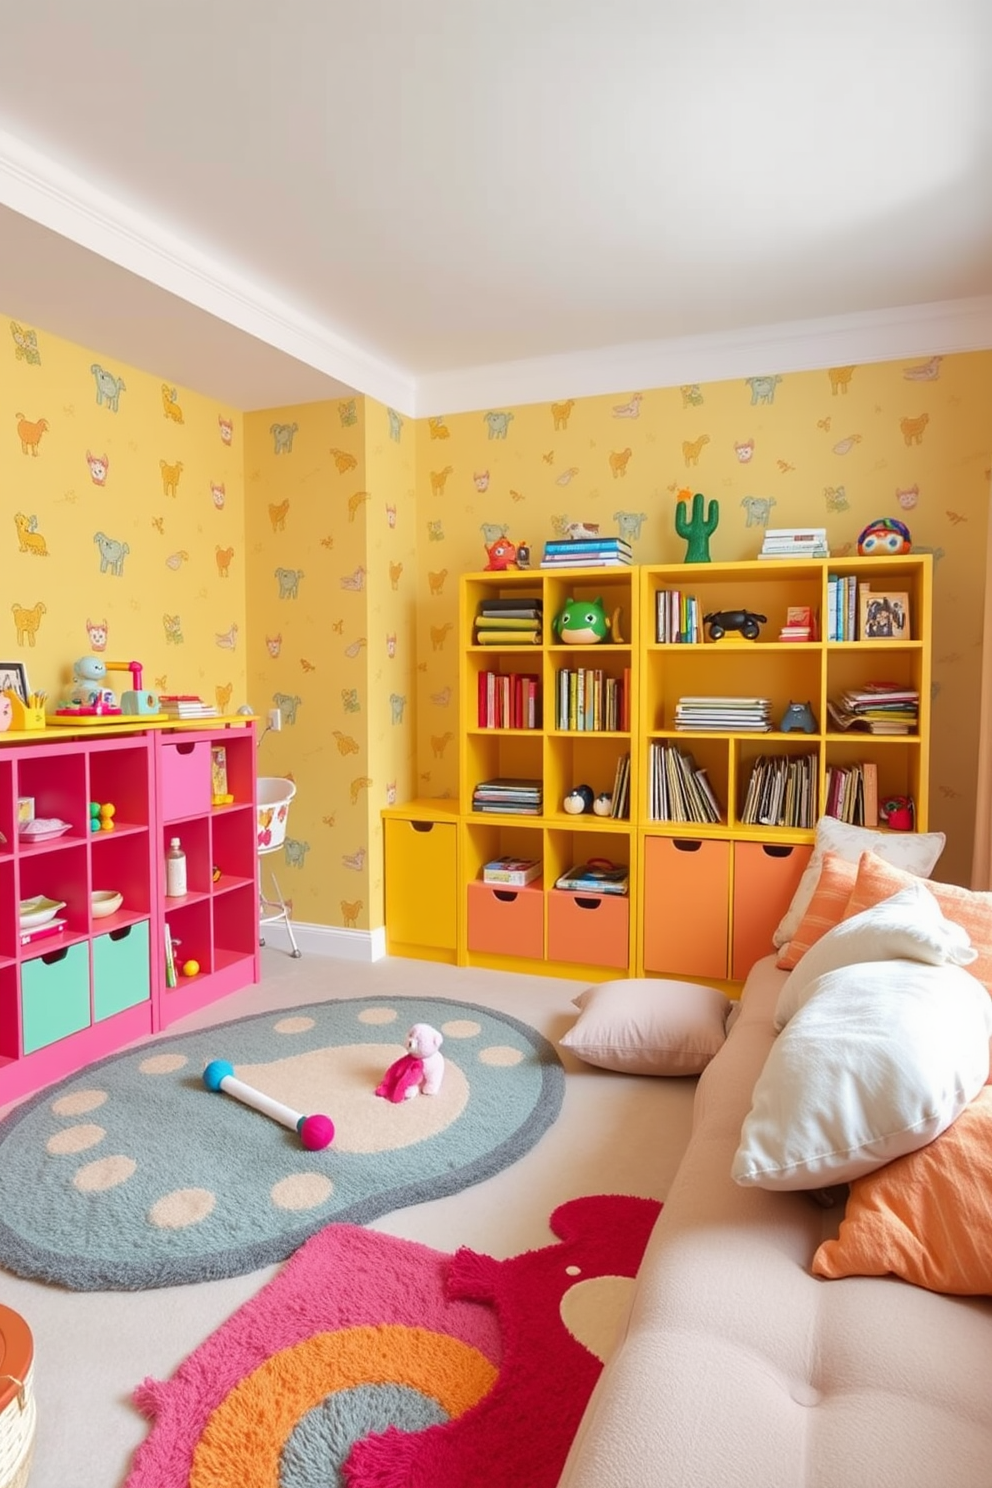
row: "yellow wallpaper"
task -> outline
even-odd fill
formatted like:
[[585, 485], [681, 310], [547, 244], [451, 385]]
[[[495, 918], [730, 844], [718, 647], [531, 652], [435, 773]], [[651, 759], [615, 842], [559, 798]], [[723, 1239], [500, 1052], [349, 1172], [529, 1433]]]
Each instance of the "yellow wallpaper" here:
[[265, 732], [260, 745], [259, 774], [291, 777], [298, 788], [289, 819], [282, 890], [297, 920], [347, 928], [373, 928], [382, 925], [382, 861], [380, 813], [386, 802], [408, 796], [412, 790], [414, 665], [411, 616], [414, 552], [412, 436], [401, 417], [370, 400], [352, 399], [256, 412], [245, 418], [249, 612], [250, 702], [264, 720], [273, 705], [282, 709], [283, 730]]
[[635, 562], [680, 562], [686, 550], [673, 525], [678, 492], [685, 487], [719, 503], [719, 523], [709, 548], [714, 561], [755, 557], [764, 526], [826, 525], [832, 552], [852, 552], [859, 532], [875, 516], [897, 516], [909, 525], [916, 549], [935, 553], [934, 715], [930, 820], [949, 840], [938, 870], [946, 878], [967, 883], [972, 843], [986, 531], [992, 458], [992, 351], [641, 391], [489, 410], [423, 421], [418, 433], [418, 534], [421, 554], [418, 651], [423, 660], [418, 728], [419, 794], [442, 797], [456, 794], [457, 574], [486, 566], [485, 544], [502, 534], [530, 544], [537, 564], [545, 541], [572, 520], [598, 522], [604, 532], [623, 532], [632, 540]]
[[[0, 593], [0, 658], [25, 662], [31, 687], [57, 697], [66, 689], [75, 659], [90, 653], [142, 664], [146, 689], [196, 692], [232, 711], [246, 701], [244, 660], [245, 600], [241, 420], [236, 411], [40, 330], [2, 318], [0, 328], [0, 529], [3, 533]], [[108, 682], [118, 693], [131, 685], [128, 673], [111, 672]]]
[[279, 705], [285, 725], [260, 741], [260, 774], [291, 776], [297, 784], [281, 878], [297, 920], [364, 929], [382, 925], [381, 807], [414, 796], [453, 796], [457, 785], [457, 577], [486, 562], [485, 543], [503, 534], [530, 543], [538, 563], [543, 541], [576, 519], [630, 535], [637, 562], [681, 561], [686, 547], [673, 528], [677, 492], [686, 487], [720, 503], [713, 559], [753, 557], [764, 527], [825, 523], [834, 552], [849, 551], [871, 518], [897, 514], [936, 557], [931, 825], [949, 833], [940, 876], [966, 883], [970, 870], [990, 469], [992, 352], [640, 391], [412, 421], [364, 397], [242, 414], [32, 327], [10, 324], [8, 351], [0, 357], [0, 490], [7, 517], [0, 613], [11, 616], [0, 659], [25, 661], [33, 687], [61, 692], [76, 657], [104, 647], [105, 658], [142, 661], [147, 687], [201, 692], [229, 708], [247, 700], [262, 717]]

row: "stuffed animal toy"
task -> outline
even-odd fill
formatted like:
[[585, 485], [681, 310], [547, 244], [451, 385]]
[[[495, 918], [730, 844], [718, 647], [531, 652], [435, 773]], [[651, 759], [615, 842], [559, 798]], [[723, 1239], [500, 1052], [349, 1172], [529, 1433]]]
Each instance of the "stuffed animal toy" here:
[[904, 795], [890, 797], [879, 804], [879, 815], [892, 831], [913, 831], [915, 823], [915, 812], [912, 798]]
[[444, 1056], [439, 1052], [443, 1039], [441, 1033], [428, 1024], [418, 1022], [409, 1029], [405, 1042], [406, 1053], [390, 1066], [374, 1093], [395, 1103], [414, 1098], [420, 1094], [435, 1095], [440, 1091], [445, 1063]]

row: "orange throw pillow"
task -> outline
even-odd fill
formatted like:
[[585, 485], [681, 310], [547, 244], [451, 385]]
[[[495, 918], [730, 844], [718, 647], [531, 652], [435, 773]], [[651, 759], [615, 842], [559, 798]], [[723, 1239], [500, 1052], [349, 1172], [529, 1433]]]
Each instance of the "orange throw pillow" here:
[[[936, 900], [945, 918], [964, 927], [979, 957], [965, 969], [975, 977], [992, 993], [992, 892], [968, 890], [960, 886], [927, 879], [922, 881]], [[847, 918], [882, 901], [917, 880], [904, 870], [896, 868], [869, 852], [864, 852], [859, 860], [854, 887], [842, 918]]]
[[992, 1231], [992, 1087], [986, 1086], [943, 1133], [922, 1149], [899, 1158], [852, 1182], [838, 1238], [821, 1243], [812, 1261], [813, 1274], [830, 1280], [855, 1275], [878, 1276], [892, 1274], [931, 1291], [959, 1295], [992, 1294], [992, 1250], [987, 1239]]
[[857, 877], [858, 865], [828, 851], [824, 856], [819, 879], [809, 904], [792, 939], [781, 949], [775, 966], [784, 969], [793, 969], [807, 949], [847, 916], [845, 912]]

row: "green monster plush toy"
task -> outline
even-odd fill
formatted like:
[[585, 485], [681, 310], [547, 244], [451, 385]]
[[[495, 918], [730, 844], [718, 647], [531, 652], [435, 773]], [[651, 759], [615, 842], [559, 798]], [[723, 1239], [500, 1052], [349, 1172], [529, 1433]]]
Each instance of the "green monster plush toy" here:
[[612, 620], [606, 615], [604, 604], [600, 597], [595, 600], [567, 600], [563, 608], [554, 619], [554, 630], [562, 644], [585, 645], [598, 644], [611, 638], [616, 642], [620, 643], [619, 624], [620, 609], [615, 610]]

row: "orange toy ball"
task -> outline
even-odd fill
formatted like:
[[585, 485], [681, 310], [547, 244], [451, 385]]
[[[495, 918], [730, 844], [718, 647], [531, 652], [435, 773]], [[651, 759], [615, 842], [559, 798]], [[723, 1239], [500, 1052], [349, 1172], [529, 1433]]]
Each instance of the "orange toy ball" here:
[[189, 977], [194, 977], [200, 972], [200, 964], [195, 959], [191, 959], [182, 964], [182, 975]]
[[114, 817], [116, 813], [116, 806], [112, 803], [105, 803], [100, 806], [99, 813], [102, 819], [106, 819]]

